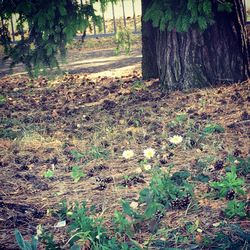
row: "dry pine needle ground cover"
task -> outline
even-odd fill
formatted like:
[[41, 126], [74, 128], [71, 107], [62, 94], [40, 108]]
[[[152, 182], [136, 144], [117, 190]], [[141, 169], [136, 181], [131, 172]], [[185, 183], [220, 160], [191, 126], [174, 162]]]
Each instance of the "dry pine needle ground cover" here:
[[[140, 73], [135, 71], [129, 75], [118, 77], [101, 77], [93, 78], [85, 74], [66, 75], [60, 79], [52, 81], [42, 78], [33, 81], [26, 77], [4, 77], [0, 79], [1, 97], [0, 166], [1, 170], [0, 181], [0, 249], [17, 249], [14, 237], [14, 229], [18, 228], [27, 239], [36, 233], [36, 228], [40, 223], [44, 228], [53, 232], [56, 242], [68, 249], [66, 227], [53, 227], [60, 219], [53, 215], [62, 200], [66, 199], [68, 203], [86, 201], [88, 207], [92, 205], [96, 205], [96, 216], [104, 217], [104, 223], [112, 236], [114, 233], [112, 220], [115, 210], [121, 211], [121, 199], [138, 205], [139, 192], [148, 185], [156, 168], [166, 173], [170, 168], [171, 174], [183, 170], [189, 173], [188, 182], [194, 185], [194, 193], [190, 202], [181, 208], [173, 207], [165, 210], [157, 224], [158, 232], [154, 232], [151, 219], [138, 230], [134, 232], [133, 238], [141, 248], [156, 249], [178, 248], [183, 249], [209, 249], [213, 241], [206, 243], [208, 238], [212, 239], [221, 231], [236, 243], [240, 236], [233, 233], [231, 226], [236, 225], [246, 233], [249, 228], [248, 216], [228, 218], [223, 212], [230, 197], [215, 197], [215, 191], [210, 186], [210, 182], [222, 179], [231, 163], [228, 159], [229, 155], [245, 159], [249, 156], [249, 140], [250, 124], [249, 105], [250, 99], [249, 82], [193, 91], [188, 93], [176, 92], [169, 94], [161, 94], [157, 81], [142, 81]], [[245, 194], [236, 197], [246, 203], [245, 211], [249, 217], [248, 198], [249, 172], [238, 173], [246, 181], [243, 187]], [[143, 165], [144, 158], [143, 151], [148, 148], [155, 149], [155, 154], [147, 163], [152, 167], [146, 171]], [[184, 139], [178, 144], [170, 143], [169, 138], [177, 134]], [[72, 176], [72, 168], [84, 174], [77, 181]], [[124, 159], [123, 154], [124, 150], [133, 150], [134, 154], [130, 159]], [[127, 237], [120, 237], [119, 241], [126, 241]], [[249, 247], [246, 240], [242, 249]], [[144, 204], [139, 204], [135, 209], [141, 208]], [[89, 249], [87, 244], [81, 249]]]

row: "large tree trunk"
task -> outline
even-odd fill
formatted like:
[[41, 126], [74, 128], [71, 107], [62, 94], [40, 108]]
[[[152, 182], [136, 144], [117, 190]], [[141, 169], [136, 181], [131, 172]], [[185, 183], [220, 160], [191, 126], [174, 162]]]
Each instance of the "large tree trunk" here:
[[152, 0], [142, 0], [142, 69], [143, 79], [158, 78], [158, 70], [156, 56], [156, 42], [155, 38], [156, 34], [156, 29], [154, 28], [153, 27], [151, 22], [144, 22], [143, 20], [145, 12], [147, 8], [152, 2]]
[[[174, 30], [170, 32], [168, 30], [161, 32], [158, 28], [156, 36], [156, 51], [158, 68], [160, 81], [167, 90], [179, 90], [209, 86], [214, 86], [221, 83], [232, 83], [246, 80], [249, 75], [249, 54], [248, 45], [244, 20], [244, 14], [242, 0], [233, 0], [233, 10], [231, 13], [221, 12], [215, 12], [215, 23], [202, 32], [197, 28], [193, 27], [187, 32], [183, 33], [179, 33]], [[143, 74], [147, 76], [146, 68], [142, 67]]]

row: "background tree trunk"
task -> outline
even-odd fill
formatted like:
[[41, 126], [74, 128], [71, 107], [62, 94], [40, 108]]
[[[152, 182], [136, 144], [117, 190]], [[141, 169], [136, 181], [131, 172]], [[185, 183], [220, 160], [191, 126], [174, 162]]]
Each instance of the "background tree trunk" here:
[[244, 17], [243, 5], [241, 0], [233, 0], [233, 10], [231, 13], [221, 12], [215, 12], [215, 23], [207, 28], [204, 32], [199, 31], [198, 27], [191, 27], [188, 32], [182, 33], [178, 33], [174, 30], [170, 32], [168, 30], [161, 32], [158, 28], [156, 36], [156, 46], [157, 62], [160, 81], [167, 90], [180, 90], [215, 85], [222, 83], [232, 83], [246, 80], [249, 75], [249, 54]]
[[149, 5], [153, 1], [149, 0], [142, 0], [142, 69], [143, 79], [148, 80], [146, 79], [154, 78], [158, 78], [158, 70], [156, 56], [156, 46], [155, 42], [156, 42], [155, 38], [156, 34], [156, 29], [154, 28], [153, 27], [151, 22], [144, 22], [143, 19], [146, 10]]

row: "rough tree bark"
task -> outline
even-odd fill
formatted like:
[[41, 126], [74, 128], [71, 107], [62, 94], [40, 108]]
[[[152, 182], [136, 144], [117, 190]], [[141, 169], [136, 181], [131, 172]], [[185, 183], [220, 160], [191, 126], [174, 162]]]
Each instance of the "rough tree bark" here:
[[[215, 12], [215, 23], [208, 28], [203, 32], [194, 27], [190, 28], [188, 32], [183, 33], [179, 33], [174, 30], [170, 32], [168, 30], [161, 32], [158, 28], [155, 36], [156, 42], [156, 53], [157, 63], [160, 81], [167, 90], [180, 90], [194, 88], [199, 88], [207, 86], [214, 86], [223, 83], [232, 83], [246, 80], [249, 76], [250, 69], [249, 54], [249, 44], [247, 40], [242, 0], [233, 0], [233, 9], [231, 13], [219, 12]], [[147, 76], [147, 67], [142, 67], [143, 75]], [[212, 1], [214, 9], [215, 1]], [[145, 36], [144, 32], [141, 36]]]
[[[153, 27], [151, 22], [144, 22], [143, 19], [143, 15], [142, 16], [142, 65], [143, 79], [148, 80], [146, 79], [154, 78], [158, 78], [158, 70], [156, 56], [156, 43], [155, 37], [156, 39], [156, 29], [154, 28]], [[142, 13], [144, 14], [147, 8], [152, 1], [153, 0], [142, 0]]]

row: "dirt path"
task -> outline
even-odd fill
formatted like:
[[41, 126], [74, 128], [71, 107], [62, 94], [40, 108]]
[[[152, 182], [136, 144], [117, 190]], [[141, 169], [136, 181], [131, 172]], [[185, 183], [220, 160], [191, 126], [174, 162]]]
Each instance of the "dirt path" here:
[[[84, 48], [80, 49], [71, 49], [68, 54], [66, 64], [61, 64], [61, 69], [70, 73], [91, 73], [94, 77], [98, 75], [113, 76], [119, 76], [125, 73], [131, 72], [136, 69], [136, 70], [140, 69], [141, 55], [141, 49], [137, 47], [132, 49], [130, 55], [121, 54], [121, 55], [116, 56], [113, 48], [99, 50], [86, 51]], [[20, 64], [13, 68], [12, 74], [9, 70], [9, 61], [5, 65], [0, 61], [0, 77], [8, 75], [26, 74], [24, 67]]]

